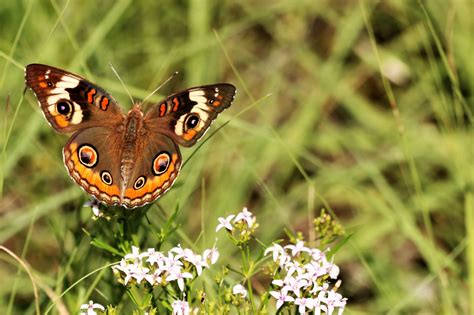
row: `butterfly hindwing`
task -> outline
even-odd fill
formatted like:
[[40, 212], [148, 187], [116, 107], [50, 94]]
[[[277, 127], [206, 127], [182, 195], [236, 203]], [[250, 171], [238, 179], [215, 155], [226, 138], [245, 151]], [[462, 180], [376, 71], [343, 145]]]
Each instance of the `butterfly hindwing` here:
[[138, 140], [136, 149], [140, 154], [141, 163], [135, 163], [126, 182], [122, 201], [127, 207], [131, 208], [144, 205], [153, 201], [166, 192], [173, 184], [179, 173], [181, 165], [181, 155], [178, 146], [168, 137], [161, 135], [147, 132]]
[[145, 115], [145, 124], [148, 129], [165, 134], [181, 145], [186, 146], [192, 146], [202, 137], [218, 114], [230, 106], [234, 98], [236, 90], [234, 86], [230, 84], [223, 83], [219, 84], [195, 87], [172, 95], [151, 108], [149, 112]]
[[92, 127], [76, 132], [69, 140], [63, 148], [63, 157], [64, 163], [72, 179], [86, 191], [97, 199], [109, 204], [119, 204], [121, 200], [121, 174], [120, 170], [121, 166], [120, 155], [116, 148], [121, 146], [123, 141], [120, 133], [116, 133], [113, 129], [106, 127]]
[[25, 70], [25, 78], [27, 86], [33, 90], [39, 101], [41, 109], [45, 117], [53, 128], [60, 132], [73, 132], [83, 128], [113, 124], [117, 123], [124, 119], [123, 113], [115, 100], [101, 88], [79, 76], [63, 70], [50, 66], [39, 64], [29, 64]]

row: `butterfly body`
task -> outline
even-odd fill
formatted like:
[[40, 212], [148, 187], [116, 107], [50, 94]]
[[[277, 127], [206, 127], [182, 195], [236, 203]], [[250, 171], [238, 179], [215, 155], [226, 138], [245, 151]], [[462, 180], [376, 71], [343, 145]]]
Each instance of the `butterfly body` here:
[[142, 206], [155, 200], [171, 187], [179, 173], [181, 165], [181, 156], [178, 145], [192, 146], [202, 137], [218, 114], [230, 106], [235, 94], [235, 87], [225, 83], [192, 88], [172, 95], [152, 107], [146, 113], [142, 112], [140, 104], [134, 104], [131, 110], [125, 115], [116, 101], [101, 88], [79, 76], [63, 70], [45, 65], [33, 64], [27, 66], [25, 70], [26, 83], [35, 93], [39, 101], [43, 114], [53, 128], [62, 133], [74, 133], [63, 148], [63, 157], [64, 163], [72, 179], [86, 191], [100, 201], [110, 205], [120, 205], [130, 208]]

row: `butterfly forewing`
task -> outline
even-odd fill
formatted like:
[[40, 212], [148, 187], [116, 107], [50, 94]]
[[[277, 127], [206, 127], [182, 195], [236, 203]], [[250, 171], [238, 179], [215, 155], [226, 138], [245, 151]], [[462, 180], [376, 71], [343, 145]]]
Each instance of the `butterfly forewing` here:
[[58, 131], [67, 133], [90, 127], [107, 125], [120, 124], [125, 117], [117, 103], [112, 97], [101, 88], [77, 75], [54, 67], [38, 64], [29, 64], [25, 70], [25, 75], [26, 85], [32, 89], [38, 98], [42, 112], [52, 127]]
[[151, 108], [145, 117], [145, 125], [148, 129], [165, 134], [181, 145], [186, 146], [192, 146], [202, 137], [219, 113], [230, 106], [234, 98], [236, 90], [234, 86], [230, 84], [223, 83], [219, 84], [196, 87], [171, 95]]

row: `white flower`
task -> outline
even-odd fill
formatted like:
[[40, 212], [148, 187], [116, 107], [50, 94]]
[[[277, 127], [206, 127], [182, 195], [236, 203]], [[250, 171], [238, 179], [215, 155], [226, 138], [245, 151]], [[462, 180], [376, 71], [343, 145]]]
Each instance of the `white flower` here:
[[204, 260], [202, 258], [200, 255], [196, 255], [193, 257], [193, 261], [189, 261], [195, 266], [198, 277], [199, 276], [200, 276], [202, 272], [203, 268], [207, 268], [209, 267], [208, 263]]
[[176, 253], [175, 258], [175, 259], [179, 259], [183, 258], [185, 260], [189, 262], [191, 262], [195, 259], [194, 258], [195, 255], [193, 251], [187, 248], [183, 249], [179, 244], [178, 246], [171, 249], [170, 248], [170, 252], [172, 252]]
[[306, 272], [308, 277], [307, 279], [310, 281], [316, 282], [319, 278], [327, 273], [325, 268], [322, 268], [319, 263], [313, 261], [305, 265]]
[[326, 304], [325, 308], [322, 304], [321, 308], [326, 311], [327, 315], [331, 315], [333, 312], [335, 307], [339, 307], [339, 311], [338, 314], [342, 314], [343, 311], [346, 304], [347, 299], [342, 297], [342, 295], [331, 290], [331, 291], [328, 292], [328, 296], [325, 298], [321, 298], [322, 302]]
[[273, 244], [273, 245], [267, 248], [264, 253], [265, 256], [269, 253], [271, 252], [272, 254], [273, 261], [277, 261], [279, 257], [286, 254], [284, 248], [278, 244]]
[[100, 202], [96, 199], [94, 198], [89, 199], [91, 200], [86, 201], [83, 205], [83, 207], [91, 207], [92, 211], [94, 216], [98, 218], [100, 217], [104, 217], [104, 215], [102, 211], [101, 213], [99, 206], [100, 206]]
[[217, 249], [215, 247], [211, 249], [206, 249], [203, 253], [203, 257], [206, 261], [207, 263], [212, 265], [216, 263], [219, 257], [219, 253]]
[[120, 262], [120, 264], [118, 265], [113, 266], [112, 269], [123, 272], [125, 276], [124, 279], [124, 285], [127, 285], [131, 278], [132, 278], [131, 271], [131, 266], [133, 266], [133, 264], [131, 264], [127, 263], [123, 258]]
[[322, 260], [322, 259], [326, 260], [326, 256], [324, 252], [323, 252], [318, 249], [315, 248], [311, 249], [311, 256], [313, 261], [318, 262]]
[[132, 246], [132, 253], [126, 254], [124, 258], [126, 259], [124, 260], [141, 260], [144, 254], [139, 252], [139, 248], [135, 246]]
[[234, 220], [234, 222], [244, 221], [246, 222], [248, 227], [252, 227], [255, 221], [253, 217], [252, 218], [252, 213], [248, 211], [247, 207], [244, 207], [242, 211], [239, 213], [237, 215]]
[[150, 269], [145, 267], [140, 264], [135, 264], [130, 266], [131, 267], [129, 270], [129, 275], [134, 278], [135, 278], [138, 284], [147, 276]]
[[306, 312], [306, 308], [311, 309], [315, 308], [314, 307], [314, 300], [310, 298], [296, 298], [294, 303], [296, 304], [294, 305], [298, 305], [298, 310], [300, 314], [305, 314]]
[[98, 303], [94, 303], [91, 299], [88, 304], [82, 304], [80, 307], [81, 312], [80, 315], [97, 315], [96, 309], [97, 310], [101, 310], [99, 311], [104, 312], [105, 310], [104, 306]]
[[178, 258], [174, 256], [172, 252], [168, 252], [168, 256], [164, 256], [162, 261], [164, 270], [169, 271], [173, 269], [178, 268], [180, 269], [183, 264]]
[[153, 274], [149, 274], [145, 275], [145, 279], [150, 283], [150, 285], [160, 284], [162, 281], [161, 272], [162, 271], [158, 269], [154, 271]]
[[171, 314], [176, 315], [186, 315], [190, 314], [190, 308], [188, 302], [186, 301], [177, 300], [172, 303], [173, 313]]
[[292, 253], [292, 256], [296, 256], [298, 253], [302, 252], [306, 252], [310, 253], [311, 251], [310, 249], [304, 246], [304, 242], [300, 240], [299, 239], [295, 245], [287, 245], [286, 244], [285, 249], [291, 249]]
[[284, 266], [284, 267], [287, 272], [287, 277], [290, 276], [292, 276], [296, 271], [298, 275], [299, 275], [303, 273], [303, 270], [300, 263], [297, 261], [288, 261]]
[[234, 215], [229, 215], [229, 216], [225, 218], [221, 217], [218, 218], [219, 223], [216, 228], [216, 232], [223, 228], [227, 229], [229, 231], [233, 230], [232, 223], [231, 225], [231, 220], [236, 216]]
[[329, 274], [331, 279], [337, 279], [337, 278], [339, 274], [340, 269], [339, 268], [337, 265], [331, 263], [330, 266], [329, 270]]
[[170, 273], [166, 279], [166, 281], [170, 282], [171, 281], [177, 281], [179, 287], [181, 291], [184, 291], [184, 279], [189, 278], [187, 279], [192, 279], [193, 277], [190, 273], [186, 272], [183, 272], [182, 274], [181, 270], [179, 270], [173, 269], [175, 270], [171, 270]]
[[160, 266], [160, 263], [163, 264], [164, 255], [160, 252], [156, 252], [154, 248], [150, 248], [147, 250], [148, 256], [149, 257], [145, 260], [151, 265], [155, 265]]
[[288, 277], [283, 281], [285, 285], [282, 289], [282, 290], [286, 290], [291, 291], [298, 297], [300, 297], [300, 289], [303, 287], [307, 286], [308, 284], [307, 280], [303, 279], [297, 279], [293, 277]]
[[277, 309], [278, 310], [285, 302], [289, 302], [294, 301], [294, 298], [288, 295], [287, 292], [288, 294], [287, 290], [283, 290], [281, 291], [271, 291], [269, 292], [271, 296], [273, 296], [277, 301], [276, 305]]
[[240, 284], [238, 284], [234, 286], [232, 291], [234, 295], [240, 294], [244, 298], [246, 298], [248, 293], [246, 289]]

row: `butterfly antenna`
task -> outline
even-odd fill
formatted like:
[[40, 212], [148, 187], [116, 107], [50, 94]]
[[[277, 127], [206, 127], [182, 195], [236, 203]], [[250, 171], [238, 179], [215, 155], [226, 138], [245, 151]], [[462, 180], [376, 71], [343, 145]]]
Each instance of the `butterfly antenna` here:
[[110, 62], [109, 61], [109, 65], [114, 73], [117, 77], [126, 91], [132, 102], [133, 105], [134, 103], [134, 101], [132, 96], [130, 92], [125, 84], [121, 78], [118, 73]]
[[148, 99], [154, 94], [161, 88], [177, 75], [178, 75], [178, 71], [176, 71], [166, 80], [154, 90], [147, 96], [143, 99], [142, 103], [144, 104], [147, 99]]

